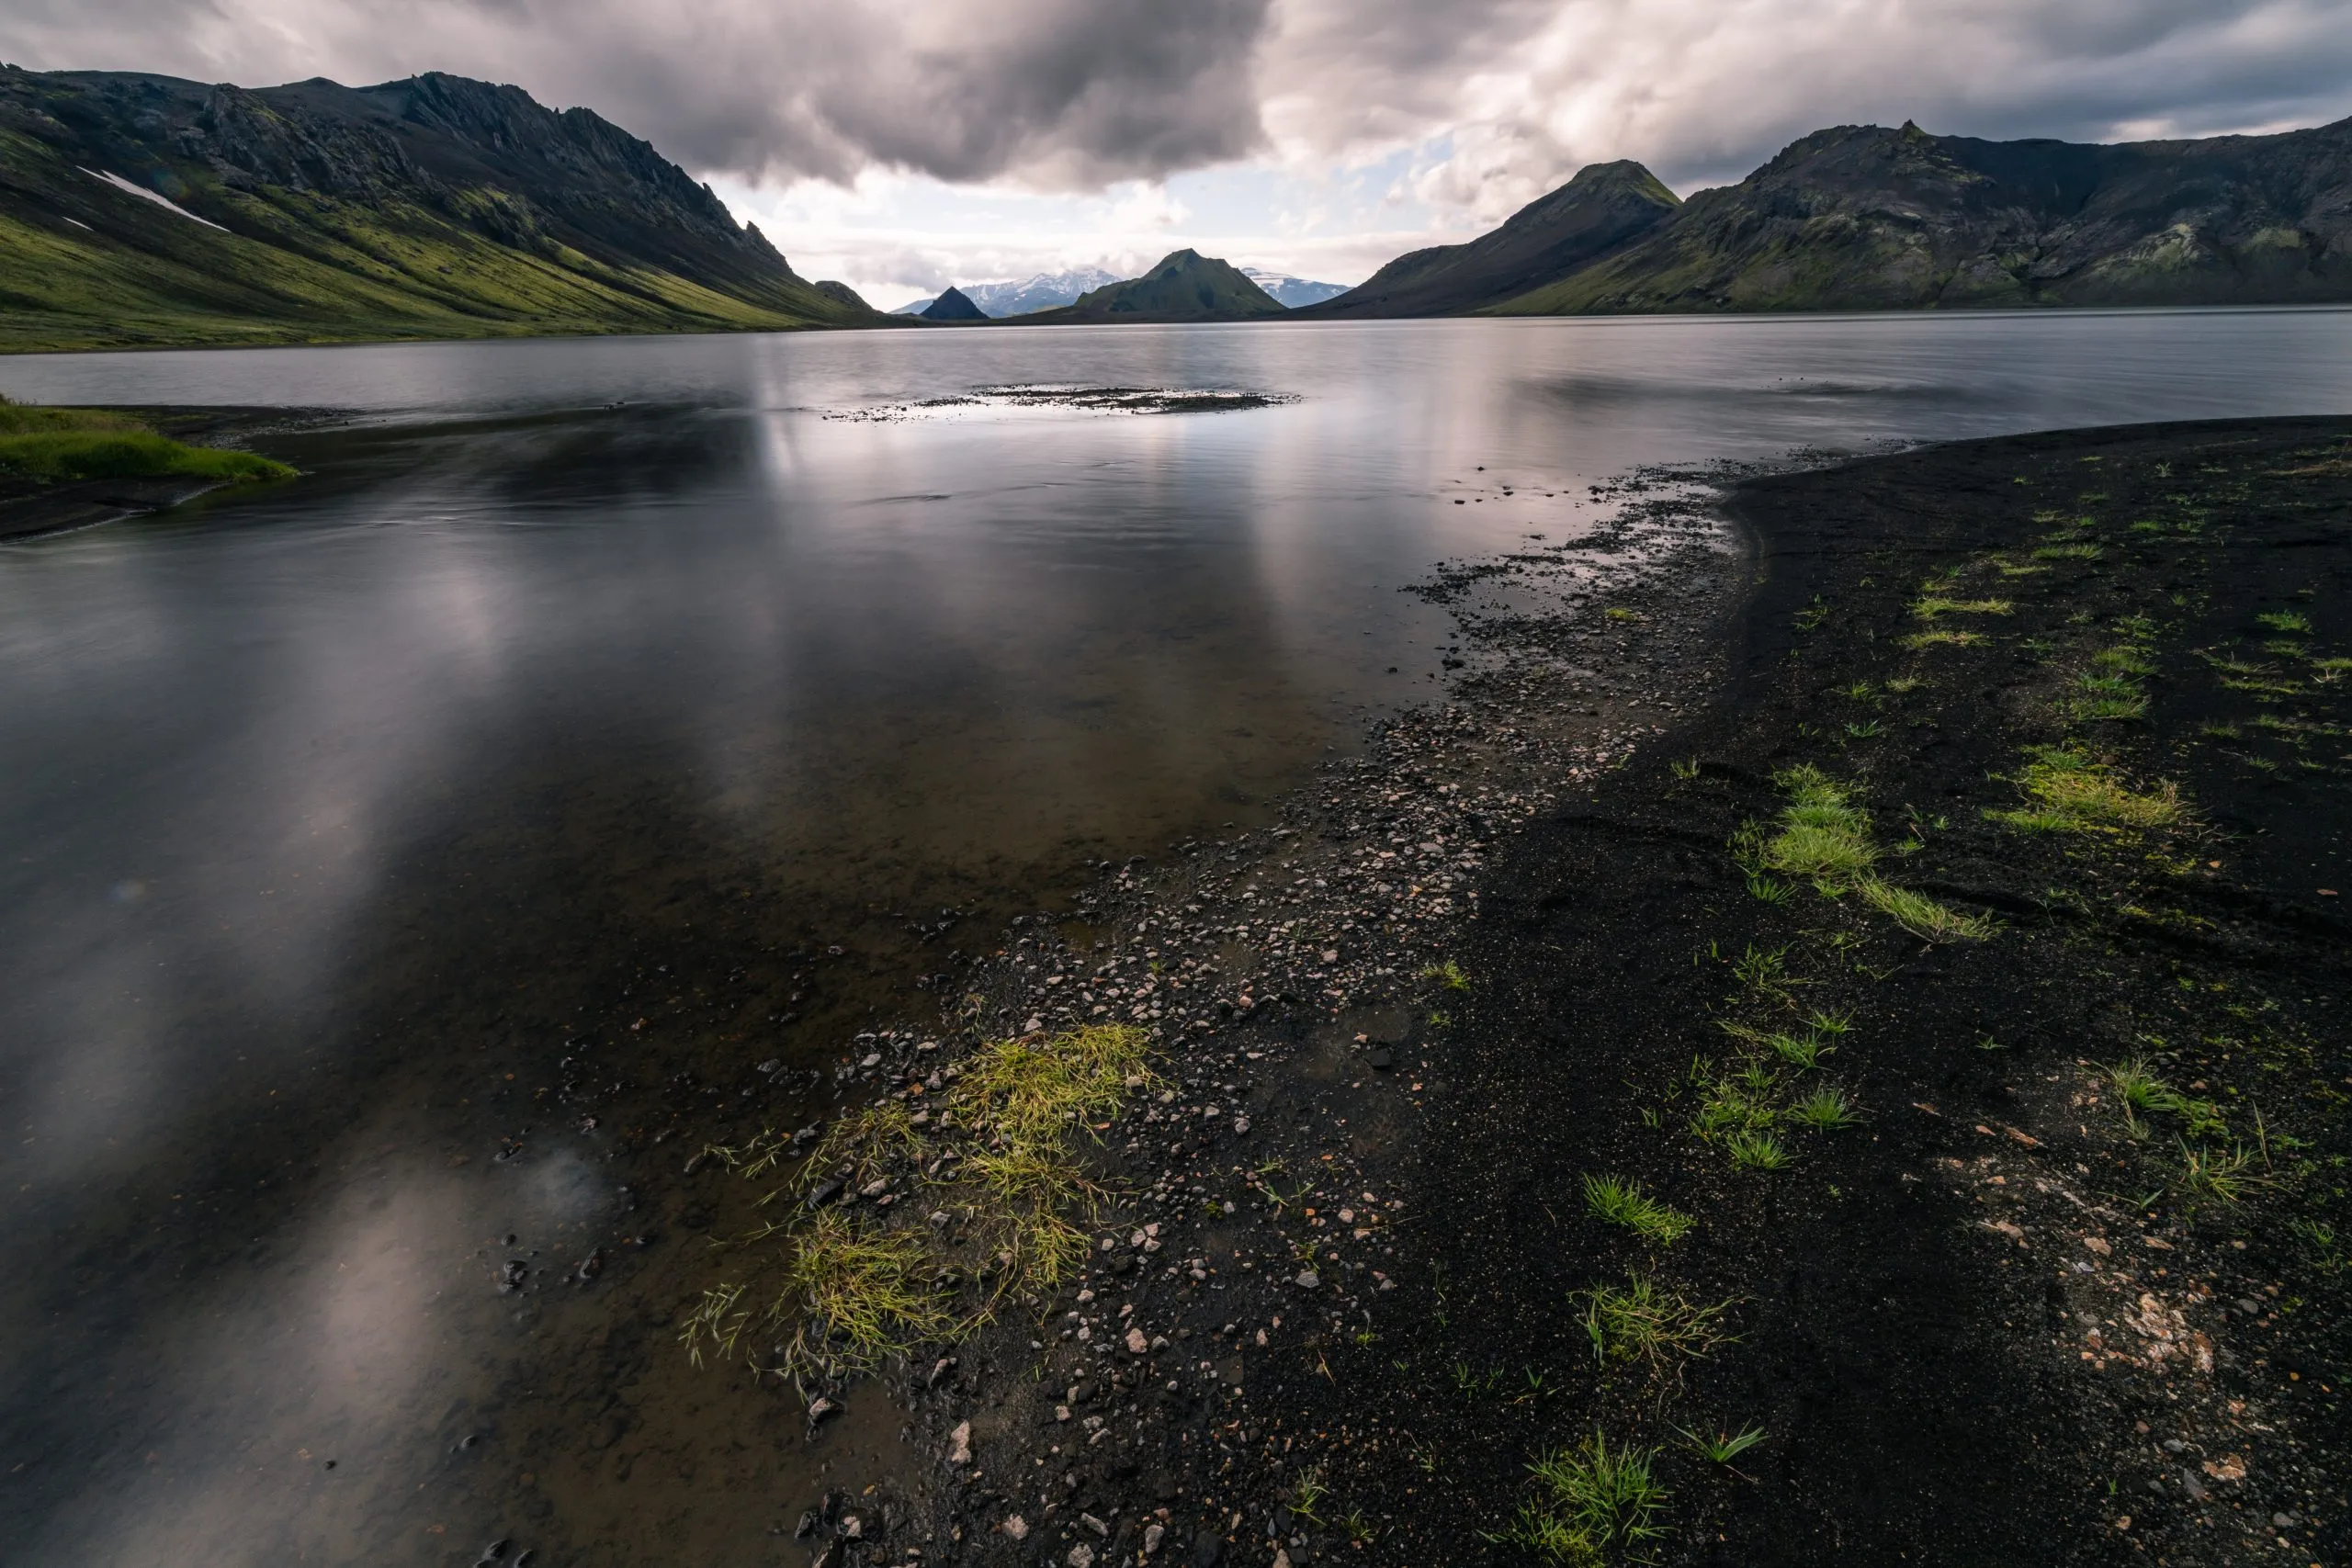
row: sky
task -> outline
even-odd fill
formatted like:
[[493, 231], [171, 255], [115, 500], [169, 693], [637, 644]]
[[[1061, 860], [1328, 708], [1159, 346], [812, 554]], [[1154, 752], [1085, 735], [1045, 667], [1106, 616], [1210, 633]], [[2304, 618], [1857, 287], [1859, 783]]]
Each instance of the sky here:
[[1933, 132], [2107, 141], [2287, 129], [2352, 116], [2352, 0], [0, 0], [0, 58], [30, 69], [132, 69], [256, 86], [321, 75], [356, 85], [434, 69], [516, 84], [554, 107], [589, 106], [708, 181], [741, 219], [757, 222], [805, 276], [842, 278], [886, 309], [942, 288], [1088, 265], [1131, 276], [1179, 246], [1319, 280], [1353, 284], [1402, 251], [1470, 238], [1591, 162], [1633, 157], [1682, 192], [1737, 179], [1795, 137], [1826, 125], [1914, 120]]

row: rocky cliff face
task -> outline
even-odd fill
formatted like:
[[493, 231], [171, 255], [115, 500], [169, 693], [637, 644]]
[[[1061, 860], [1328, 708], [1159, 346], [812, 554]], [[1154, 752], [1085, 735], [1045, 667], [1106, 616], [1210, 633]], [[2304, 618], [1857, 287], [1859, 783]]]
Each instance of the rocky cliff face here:
[[1702, 192], [1634, 243], [1491, 308], [1498, 314], [2312, 302], [2352, 299], [2352, 122], [2277, 135], [2102, 145], [1930, 136], [1917, 128], [1841, 127], [1803, 138], [1737, 186]]
[[[7, 71], [0, 81], [0, 264], [13, 276], [19, 262], [67, 269], [34, 298], [43, 314], [201, 318], [233, 336], [237, 325], [317, 336], [473, 330], [649, 330], [867, 322], [876, 315], [845, 289], [805, 283], [754, 228], [737, 224], [716, 197], [646, 143], [585, 109], [549, 110], [519, 89], [435, 73], [356, 90], [321, 79], [257, 91], [130, 73]], [[95, 177], [111, 173], [226, 231], [221, 241]]]

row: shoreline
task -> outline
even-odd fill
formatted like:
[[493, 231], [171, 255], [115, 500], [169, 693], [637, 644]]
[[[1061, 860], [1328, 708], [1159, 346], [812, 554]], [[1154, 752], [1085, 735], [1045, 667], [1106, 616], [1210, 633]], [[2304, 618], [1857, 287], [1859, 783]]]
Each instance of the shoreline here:
[[[2341, 907], [2271, 885], [2288, 855], [2342, 855], [2342, 572], [2352, 420], [2224, 421], [1993, 438], [1740, 481], [1726, 505], [1755, 543], [1754, 570], [1601, 582], [1613, 618], [1520, 598], [1565, 551], [1439, 575], [1466, 630], [1453, 701], [1408, 713], [1268, 829], [1111, 874], [1061, 931], [1034, 918], [964, 979], [963, 1038], [1103, 1021], [1160, 1025], [1164, 1091], [1106, 1129], [1102, 1174], [1136, 1193], [1096, 1216], [1087, 1271], [971, 1339], [884, 1376], [826, 1388], [804, 1438], [821, 1454], [835, 1407], [902, 1398], [908, 1465], [804, 1502], [812, 1562], [1227, 1562], [1544, 1561], [1506, 1540], [1561, 1513], [1527, 1466], [1591, 1438], [1647, 1457], [1660, 1488], [1645, 1561], [1796, 1562], [1836, 1551], [2075, 1562], [2318, 1561], [2343, 1540], [2342, 1331], [2320, 1320], [2343, 1268], [2328, 1161], [2343, 1156]], [[1799, 764], [1867, 811], [1868, 882], [1819, 882], [1766, 863]], [[2032, 747], [2139, 801], [2177, 778], [2182, 811], [2052, 826]], [[1583, 1179], [1607, 1175], [1690, 1216], [1689, 1235], [1645, 1243], [1592, 1218]], [[888, 1032], [841, 1081], [920, 1093], [916, 1032]], [[1641, 1289], [1695, 1336], [1645, 1345], [1601, 1309]], [[1652, 511], [1672, 549], [1705, 536], [1687, 495]], [[1763, 1439], [1718, 1464], [1678, 1433], [1728, 1438], [1753, 1426]], [[2301, 618], [2289, 652], [2262, 650], [2255, 615]], [[2321, 792], [2280, 815], [2274, 788]], [[1743, 821], [1764, 861], [1735, 859]]]

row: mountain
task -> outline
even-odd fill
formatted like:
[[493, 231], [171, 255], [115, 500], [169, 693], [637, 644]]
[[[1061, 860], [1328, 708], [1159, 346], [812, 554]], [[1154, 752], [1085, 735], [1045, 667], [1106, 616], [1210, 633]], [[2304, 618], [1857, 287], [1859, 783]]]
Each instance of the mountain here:
[[984, 311], [959, 289], [950, 287], [920, 312], [921, 319], [935, 321], [983, 321], [989, 319]]
[[1237, 320], [1284, 314], [1286, 310], [1238, 268], [1220, 259], [1204, 257], [1189, 248], [1168, 254], [1143, 276], [1091, 289], [1069, 306], [1025, 316], [1023, 321], [1055, 323]]
[[2322, 128], [2275, 134], [2100, 145], [2042, 140], [1999, 141], [1928, 134], [1917, 128], [1837, 127], [1801, 139], [1736, 186], [1700, 192], [1635, 240], [1487, 308], [1498, 314], [1880, 310], [1969, 307], [2245, 304], [2352, 300], [2352, 119]]
[[[1122, 280], [1115, 275], [1098, 267], [1081, 267], [1056, 273], [1038, 273], [1023, 279], [962, 286], [962, 292], [987, 315], [993, 318], [1014, 316], [1073, 303], [1084, 292]], [[926, 298], [899, 308], [894, 314], [921, 315], [934, 300]]]
[[1279, 303], [1291, 310], [1316, 304], [1347, 292], [1347, 286], [1306, 280], [1253, 267], [1242, 267], [1240, 271]]
[[1564, 186], [1523, 208], [1498, 229], [1468, 243], [1414, 251], [1386, 265], [1362, 285], [1305, 312], [1317, 318], [1456, 315], [1513, 298], [1614, 253], [1673, 216], [1680, 203], [1674, 194], [1637, 162], [1589, 165]]
[[716, 197], [647, 144], [585, 109], [548, 110], [521, 90], [435, 73], [356, 90], [319, 79], [259, 91], [125, 73], [34, 73], [2, 67], [0, 83], [0, 349], [458, 337], [556, 333], [696, 332], [875, 324], [884, 321], [843, 285], [806, 283], [754, 227], [739, 225]]

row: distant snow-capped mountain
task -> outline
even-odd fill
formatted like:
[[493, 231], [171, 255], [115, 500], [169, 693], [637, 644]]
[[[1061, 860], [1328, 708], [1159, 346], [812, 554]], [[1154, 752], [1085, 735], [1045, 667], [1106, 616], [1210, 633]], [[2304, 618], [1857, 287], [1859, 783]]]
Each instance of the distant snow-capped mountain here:
[[[1073, 303], [1082, 293], [1122, 280], [1117, 275], [1097, 267], [1083, 267], [1055, 273], [1040, 273], [1023, 279], [959, 286], [962, 293], [989, 316], [998, 318], [1020, 315]], [[933, 302], [933, 296], [899, 308], [894, 314], [919, 314]]]
[[1320, 302], [1346, 292], [1348, 286], [1306, 280], [1294, 276], [1246, 266], [1240, 271], [1279, 302], [1293, 309]]

